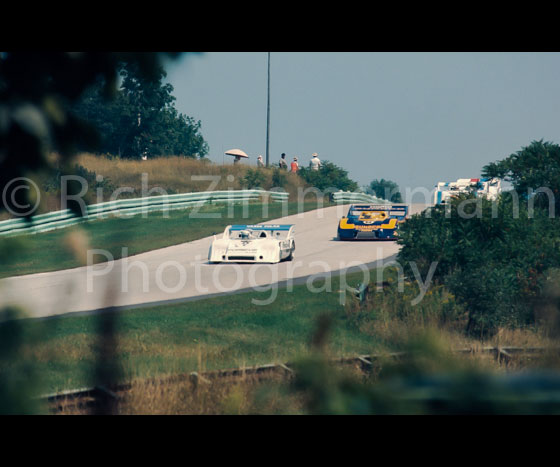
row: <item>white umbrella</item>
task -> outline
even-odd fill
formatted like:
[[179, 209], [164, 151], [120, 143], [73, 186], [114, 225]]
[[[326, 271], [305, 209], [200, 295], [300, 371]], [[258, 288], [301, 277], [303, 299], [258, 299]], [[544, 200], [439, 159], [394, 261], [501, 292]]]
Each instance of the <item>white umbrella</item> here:
[[237, 156], [244, 158], [249, 158], [249, 156], [243, 151], [239, 149], [232, 149], [225, 152], [226, 155]]

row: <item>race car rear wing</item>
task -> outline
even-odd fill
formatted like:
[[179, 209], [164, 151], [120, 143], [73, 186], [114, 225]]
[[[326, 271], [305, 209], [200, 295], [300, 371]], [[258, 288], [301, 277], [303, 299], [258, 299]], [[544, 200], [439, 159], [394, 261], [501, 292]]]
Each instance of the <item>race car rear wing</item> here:
[[231, 225], [226, 227], [223, 238], [228, 238], [230, 232], [237, 231], [250, 230], [257, 231], [280, 232], [286, 232], [287, 238], [294, 234], [293, 233], [295, 226], [294, 224], [254, 224], [250, 225]]
[[230, 230], [234, 231], [235, 230], [264, 230], [269, 231], [273, 230], [278, 231], [289, 231], [293, 224], [255, 224], [251, 225], [233, 225], [229, 226]]
[[389, 216], [395, 217], [400, 221], [405, 219], [408, 213], [408, 205], [402, 204], [370, 204], [368, 205], [353, 205], [350, 207], [350, 211], [384, 211], [388, 212]]

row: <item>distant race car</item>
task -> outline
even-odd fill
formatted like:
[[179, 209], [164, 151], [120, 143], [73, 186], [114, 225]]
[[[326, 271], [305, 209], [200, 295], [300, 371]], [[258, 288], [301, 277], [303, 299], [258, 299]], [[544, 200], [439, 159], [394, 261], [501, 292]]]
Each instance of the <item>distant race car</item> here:
[[403, 204], [395, 205], [389, 205], [375, 204], [369, 205], [361, 204], [351, 206], [347, 216], [343, 217], [339, 222], [338, 229], [338, 240], [358, 240], [362, 239], [381, 240], [396, 240], [398, 236], [398, 225], [406, 219], [408, 212], [408, 206]]
[[253, 263], [277, 263], [284, 260], [292, 260], [295, 249], [294, 225], [263, 224], [261, 225], [231, 225], [226, 228], [221, 238], [215, 237], [209, 250], [208, 260], [212, 263], [226, 262]]
[[502, 191], [501, 180], [496, 178], [482, 178], [484, 179], [475, 178], [465, 179], [459, 179], [454, 182], [439, 182], [436, 186], [434, 193], [434, 204], [445, 204], [450, 199], [461, 194], [473, 194], [478, 197], [482, 196], [495, 201]]

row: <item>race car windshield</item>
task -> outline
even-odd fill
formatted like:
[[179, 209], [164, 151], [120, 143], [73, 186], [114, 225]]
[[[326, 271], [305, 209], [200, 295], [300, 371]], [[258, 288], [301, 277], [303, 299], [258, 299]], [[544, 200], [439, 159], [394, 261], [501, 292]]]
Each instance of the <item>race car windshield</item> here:
[[370, 218], [382, 216], [386, 214], [386, 211], [374, 210], [376, 211], [366, 211], [361, 213], [361, 217], [364, 218]]
[[250, 230], [243, 230], [239, 231], [236, 231], [230, 232], [230, 238], [233, 239], [252, 239], [257, 238], [257, 237], [256, 233]]

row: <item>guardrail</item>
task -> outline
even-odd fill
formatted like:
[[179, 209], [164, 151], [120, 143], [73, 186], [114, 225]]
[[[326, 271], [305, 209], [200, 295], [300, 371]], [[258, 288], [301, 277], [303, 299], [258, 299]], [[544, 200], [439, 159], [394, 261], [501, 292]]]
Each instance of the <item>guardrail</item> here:
[[[146, 383], [160, 385], [190, 382], [195, 391], [200, 384], [206, 384], [219, 379], [230, 379], [242, 378], [251, 376], [260, 378], [264, 378], [279, 375], [290, 378], [294, 376], [295, 372], [293, 362], [220, 370], [211, 370], [203, 372], [194, 372], [169, 376], [161, 378], [150, 378], [142, 381]], [[87, 409], [110, 400], [114, 403], [118, 403], [132, 387], [132, 383], [120, 383], [109, 388], [102, 386], [84, 388], [40, 396], [38, 399], [46, 403], [51, 413], [59, 413], [69, 409]], [[560, 349], [552, 347], [487, 347], [452, 349], [451, 353], [461, 355], [468, 355], [485, 354], [490, 355], [501, 364], [508, 365], [517, 357], [532, 357], [553, 352], [558, 353]], [[387, 359], [400, 359], [409, 355], [404, 352], [393, 352], [389, 353], [364, 355], [337, 358], [330, 362], [336, 365], [352, 366], [366, 374], [378, 367], [379, 364]]]
[[364, 193], [350, 192], [340, 191], [332, 194], [332, 198], [334, 202], [346, 204], [350, 203], [361, 203], [382, 204], [391, 203], [387, 200], [383, 199]]
[[288, 202], [289, 193], [276, 191], [252, 190], [221, 191], [185, 193], [118, 200], [95, 204], [87, 206], [86, 212], [81, 217], [69, 209], [34, 216], [29, 220], [25, 218], [16, 218], [0, 222], [0, 236], [38, 233], [65, 227], [79, 223], [115, 215], [125, 215], [130, 216], [152, 211], [184, 209], [209, 203], [232, 203], [255, 201], [265, 197], [275, 202]]

